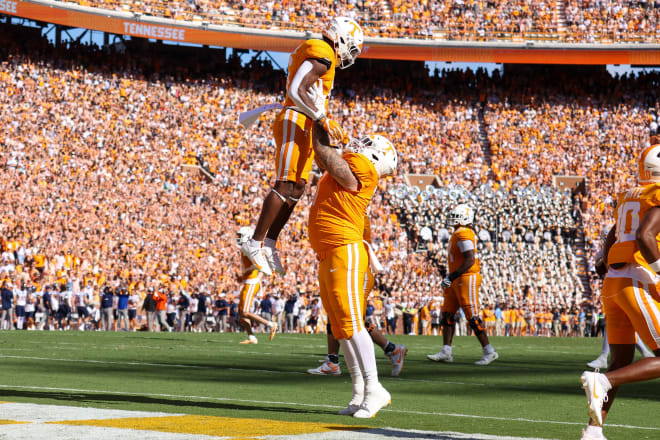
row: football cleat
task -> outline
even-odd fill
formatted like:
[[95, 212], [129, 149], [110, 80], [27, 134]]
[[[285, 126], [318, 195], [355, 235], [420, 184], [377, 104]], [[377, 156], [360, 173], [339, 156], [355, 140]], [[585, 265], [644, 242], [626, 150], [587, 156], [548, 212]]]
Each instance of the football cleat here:
[[391, 395], [382, 385], [378, 384], [378, 388], [372, 392], [367, 392], [359, 410], [354, 413], [352, 417], [361, 418], [371, 418], [375, 417], [379, 410], [391, 404]]
[[267, 246], [263, 246], [263, 253], [272, 271], [277, 273], [281, 275], [285, 275], [287, 271], [285, 270], [279, 257], [279, 250], [276, 248]]
[[341, 370], [339, 364], [334, 363], [330, 361], [330, 360], [326, 358], [322, 365], [316, 368], [307, 370], [307, 374], [316, 375], [320, 375], [337, 376], [341, 375]]
[[241, 250], [244, 255], [253, 263], [257, 270], [267, 275], [272, 275], [272, 271], [264, 254], [263, 248], [255, 247], [251, 247], [249, 240], [241, 245]]
[[602, 426], [602, 409], [603, 403], [607, 401], [607, 392], [601, 384], [598, 378], [599, 373], [584, 371], [580, 378], [580, 379], [587, 398], [587, 406], [589, 415], [592, 421], [598, 426]]
[[391, 375], [396, 377], [399, 376], [404, 366], [404, 359], [407, 354], [408, 350], [406, 346], [402, 345], [396, 345], [394, 350], [390, 353], [386, 355], [392, 362], [392, 370]]
[[439, 352], [431, 355], [427, 355], [427, 358], [433, 361], [438, 362], [442, 362], [449, 363], [453, 362], [453, 355], [441, 351]]
[[607, 356], [599, 356], [594, 360], [590, 362], [587, 363], [587, 366], [594, 369], [605, 369], [608, 367]]
[[347, 407], [338, 411], [338, 415], [348, 415], [352, 416], [353, 415], [360, 409], [360, 405], [350, 403]]
[[278, 324], [276, 322], [272, 322], [270, 328], [269, 340], [272, 341], [275, 336], [276, 333], [278, 328]]
[[581, 440], [607, 440], [602, 433], [599, 435], [588, 434], [586, 430], [582, 430], [582, 433]]
[[255, 338], [249, 338], [243, 341], [239, 342], [239, 344], [258, 344], [258, 340]]
[[484, 354], [481, 359], [475, 362], [476, 365], [488, 365], [494, 361], [499, 357], [497, 352], [491, 352], [493, 353]]

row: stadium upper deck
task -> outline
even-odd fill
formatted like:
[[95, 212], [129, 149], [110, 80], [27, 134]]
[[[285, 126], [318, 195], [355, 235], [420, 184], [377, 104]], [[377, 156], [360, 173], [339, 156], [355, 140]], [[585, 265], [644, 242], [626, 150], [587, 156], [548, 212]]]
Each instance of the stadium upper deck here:
[[327, 16], [338, 15], [351, 16], [364, 25], [366, 36], [411, 39], [475, 41], [527, 41], [531, 40], [576, 43], [658, 43], [657, 25], [660, 14], [660, 2], [612, 0], [595, 1], [585, 0], [551, 0], [530, 2], [523, 0], [448, 0], [434, 1], [384, 0], [374, 1], [340, 0], [328, 2], [306, 2], [299, 0], [270, 1], [208, 0], [64, 0], [91, 7], [132, 12], [178, 20], [273, 30], [305, 30], [316, 32], [324, 26]]

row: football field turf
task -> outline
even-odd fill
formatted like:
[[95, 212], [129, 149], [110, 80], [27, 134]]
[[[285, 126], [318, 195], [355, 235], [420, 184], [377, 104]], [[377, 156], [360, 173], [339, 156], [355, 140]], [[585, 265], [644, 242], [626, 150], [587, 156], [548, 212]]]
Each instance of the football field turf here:
[[[10, 438], [8, 417], [3, 417], [3, 405], [24, 403], [99, 408], [113, 410], [151, 412], [160, 415], [177, 414], [177, 431], [162, 427], [162, 432], [188, 432], [234, 438], [263, 438], [263, 431], [281, 435], [308, 432], [298, 426], [322, 426], [327, 430], [348, 426], [385, 428], [386, 438], [474, 438], [462, 437], [417, 435], [396, 429], [558, 439], [577, 439], [587, 422], [586, 401], [578, 379], [587, 362], [599, 354], [601, 339], [547, 338], [491, 338], [501, 358], [486, 368], [473, 365], [482, 353], [475, 338], [457, 337], [454, 346], [454, 364], [441, 364], [427, 360], [425, 355], [439, 351], [442, 337], [394, 336], [393, 342], [407, 344], [409, 352], [400, 378], [390, 378], [390, 364], [380, 348], [376, 348], [380, 379], [392, 396], [392, 405], [381, 411], [375, 419], [361, 420], [335, 415], [350, 399], [350, 378], [345, 370], [340, 378], [304, 375], [306, 369], [316, 367], [325, 355], [325, 335], [280, 334], [270, 343], [266, 335], [259, 335], [259, 345], [239, 345], [245, 334], [190, 333], [4, 332], [0, 333], [0, 401], [11, 403], [0, 405], [0, 438]], [[608, 439], [659, 439], [660, 433], [660, 381], [622, 386], [604, 431]], [[196, 415], [210, 428], [186, 431], [186, 417]], [[296, 422], [271, 425], [269, 421]], [[228, 422], [214, 426], [209, 420]], [[322, 434], [304, 438], [326, 438]]]

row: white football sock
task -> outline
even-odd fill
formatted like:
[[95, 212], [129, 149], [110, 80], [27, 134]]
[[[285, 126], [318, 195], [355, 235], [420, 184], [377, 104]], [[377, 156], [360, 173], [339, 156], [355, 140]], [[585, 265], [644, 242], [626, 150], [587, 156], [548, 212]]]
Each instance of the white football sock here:
[[353, 392], [350, 404], [360, 405], [364, 397], [364, 389], [365, 391], [364, 381], [357, 356], [352, 345], [345, 339], [339, 340], [350, 376], [351, 376]]
[[602, 426], [588, 425], [585, 431], [585, 433], [586, 433], [594, 437], [602, 437]]
[[598, 357], [602, 357], [606, 358], [609, 355], [610, 349], [607, 337], [607, 333], [606, 328], [603, 332], [603, 341], [601, 353]]
[[450, 345], [443, 345], [442, 350], [440, 350], [444, 353], [452, 355], [452, 346]]
[[366, 329], [363, 329], [347, 341], [352, 345], [365, 382], [365, 391], [368, 392], [373, 391], [379, 385], [374, 347], [373, 342]]
[[250, 247], [253, 248], [261, 248], [263, 242], [261, 241], [257, 241], [253, 239], [250, 239], [249, 244]]
[[490, 354], [494, 352], [495, 352], [495, 350], [493, 346], [490, 343], [485, 346], [484, 346], [482, 350], [484, 354]]
[[268, 238], [265, 238], [263, 242], [264, 246], [272, 248], [275, 248], [276, 246], [276, 241], [272, 239]]

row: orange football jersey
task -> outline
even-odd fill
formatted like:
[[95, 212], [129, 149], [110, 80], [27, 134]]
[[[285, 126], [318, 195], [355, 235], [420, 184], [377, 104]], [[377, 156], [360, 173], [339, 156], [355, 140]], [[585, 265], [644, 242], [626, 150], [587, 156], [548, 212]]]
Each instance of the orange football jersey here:
[[656, 206], [660, 206], [660, 184], [657, 183], [643, 186], [639, 186], [619, 195], [616, 209], [614, 213], [615, 221], [615, 233], [616, 241], [610, 248], [608, 254], [608, 264], [621, 263], [630, 263], [634, 262], [649, 268], [647, 263], [639, 251], [636, 240], [636, 233], [641, 221], [644, 217], [648, 210]]
[[245, 255], [241, 254], [243, 283], [248, 284], [253, 284], [259, 281], [259, 272], [249, 259]]
[[323, 252], [339, 246], [363, 241], [366, 210], [378, 184], [378, 175], [373, 164], [361, 154], [346, 152], [342, 155], [359, 181], [359, 187], [357, 191], [353, 192], [344, 188], [339, 184], [326, 172], [319, 182], [316, 195], [310, 210], [308, 226], [310, 243], [315, 252]]
[[[308, 59], [323, 60], [327, 65], [329, 62], [329, 69], [319, 79], [322, 84], [323, 93], [326, 98], [324, 110], [327, 110], [328, 98], [332, 89], [335, 75], [336, 63], [336, 57], [334, 49], [324, 40], [314, 39], [310, 39], [300, 44], [290, 56], [289, 60], [288, 69], [287, 90], [289, 90], [292, 81], [303, 62]], [[287, 107], [295, 107], [295, 102], [287, 95], [284, 106]]]
[[[470, 228], [462, 226], [458, 226], [451, 236], [449, 244], [448, 261], [449, 273], [454, 272], [462, 263], [464, 259], [463, 254], [458, 245], [459, 242], [464, 241], [471, 241], [473, 244], [473, 249], [476, 253], [476, 233]], [[479, 273], [479, 260], [475, 257], [475, 263], [463, 274]]]

